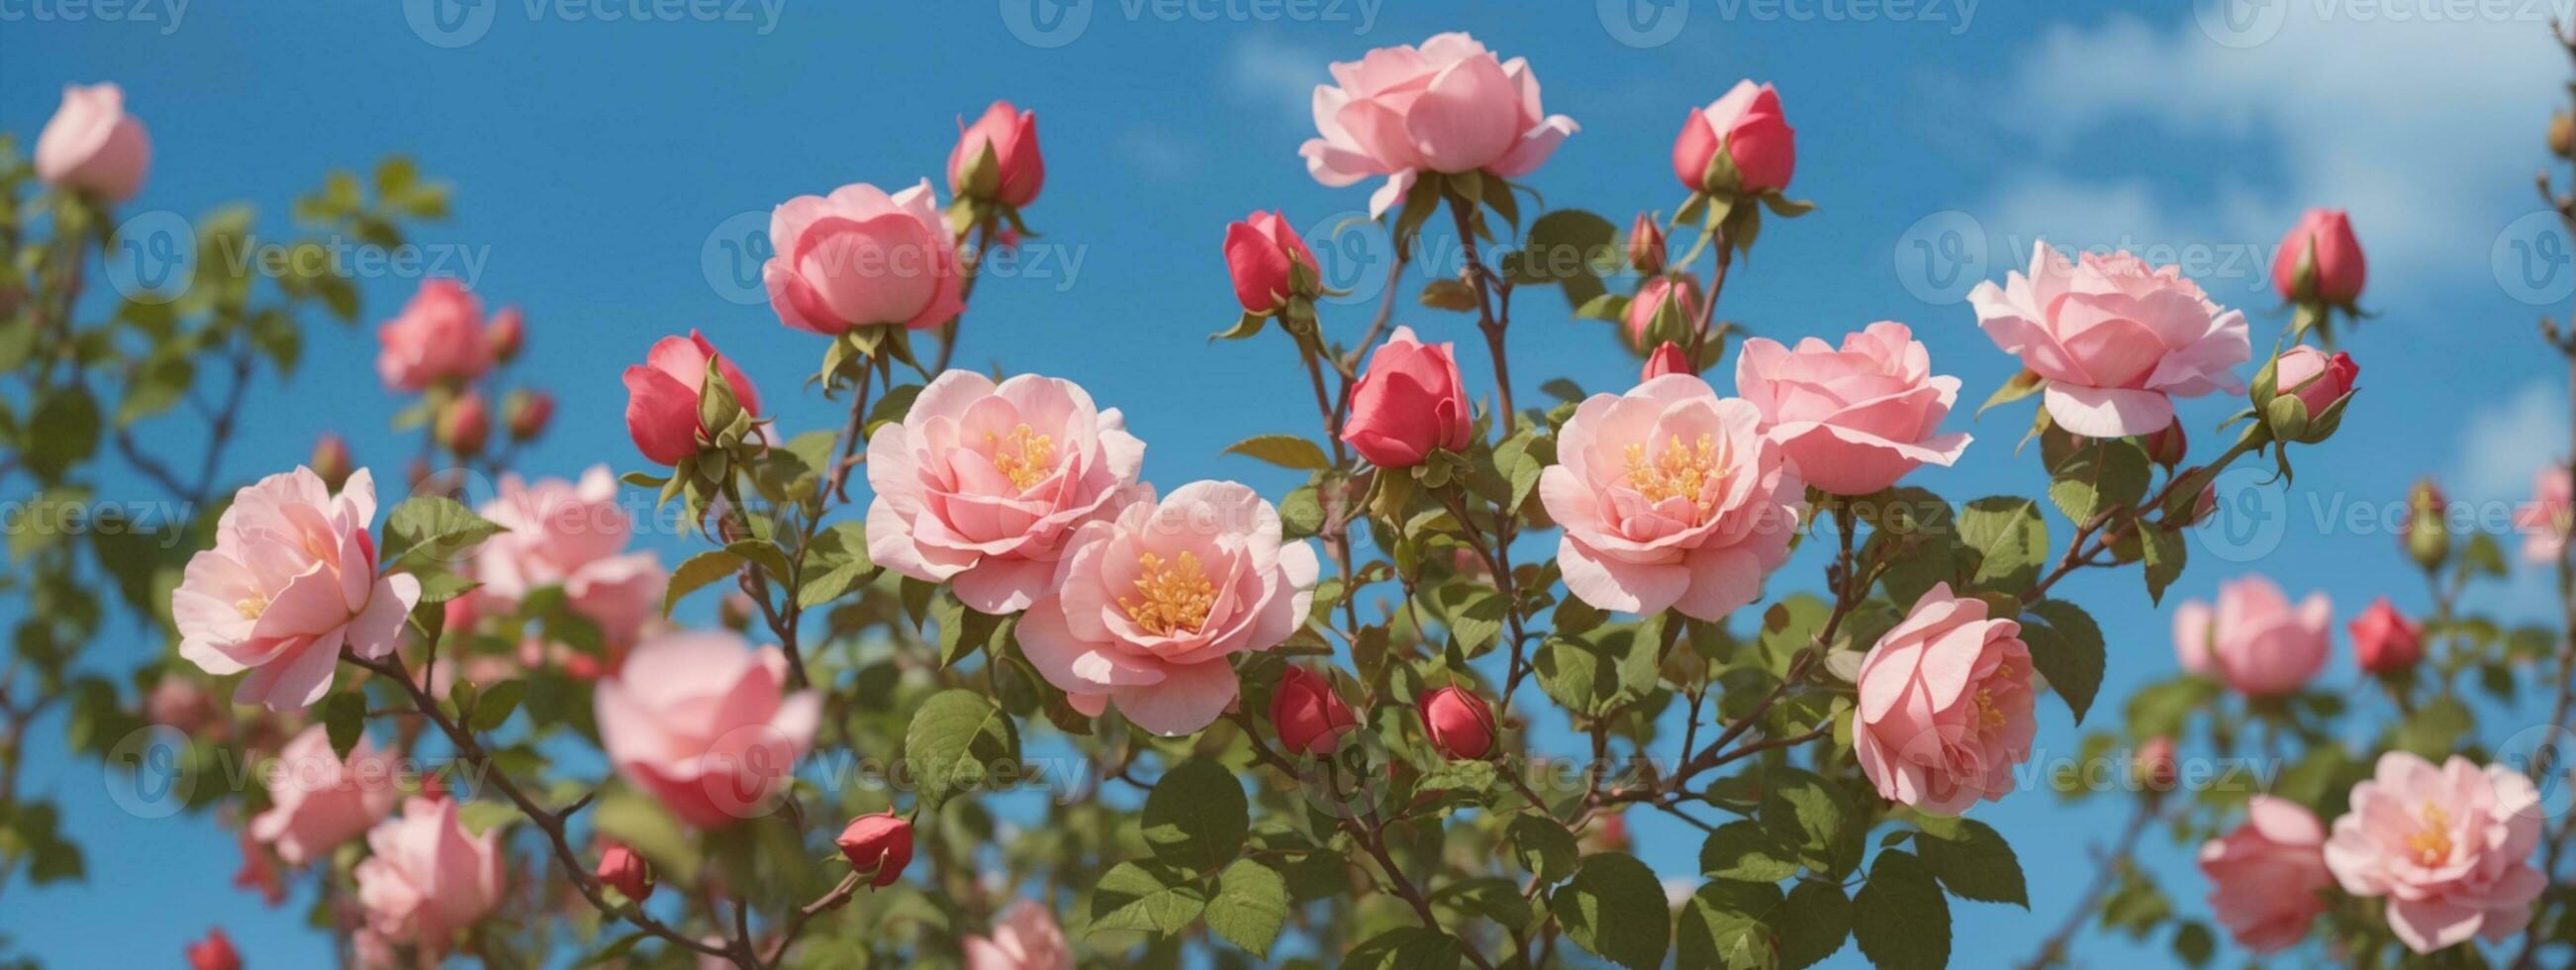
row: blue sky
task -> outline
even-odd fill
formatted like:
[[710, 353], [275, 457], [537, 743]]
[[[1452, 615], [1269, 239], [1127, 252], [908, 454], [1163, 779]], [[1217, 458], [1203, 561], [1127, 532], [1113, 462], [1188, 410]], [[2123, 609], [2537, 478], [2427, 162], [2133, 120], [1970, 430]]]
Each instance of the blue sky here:
[[[2331, 594], [2345, 617], [2384, 591], [2410, 611], [2426, 605], [2390, 534], [2345, 516], [2397, 500], [2414, 477], [2440, 475], [2458, 499], [2512, 500], [2567, 439], [2563, 376], [2535, 341], [2532, 322], [2576, 290], [2566, 238], [2542, 229], [2530, 180], [2566, 63], [2535, 16], [2462, 20], [2323, 2], [2134, 13], [2116, 4], [1932, 3], [1899, 17], [1839, 4], [1695, 0], [1656, 7], [1336, 0], [1284, 4], [1021, 0], [891, 3], [485, 0], [451, 20], [426, 3], [152, 3], [110, 17], [0, 1], [0, 128], [32, 138], [66, 82], [119, 81], [157, 145], [150, 187], [127, 211], [191, 213], [246, 196], [281, 230], [288, 200], [327, 171], [402, 152], [455, 185], [454, 218], [412, 239], [491, 301], [525, 307], [533, 335], [521, 370], [559, 395], [556, 429], [522, 466], [542, 474], [637, 465], [622, 432], [618, 372], [656, 338], [697, 326], [746, 366], [789, 427], [826, 427], [832, 407], [796, 389], [821, 350], [732, 283], [731, 250], [776, 202], [859, 180], [895, 187], [938, 176], [958, 121], [999, 96], [1039, 112], [1049, 183], [1030, 215], [1044, 259], [977, 290], [959, 363], [1066, 376], [1127, 413], [1158, 483], [1236, 476], [1279, 495], [1288, 479], [1219, 450], [1252, 432], [1312, 432], [1310, 400], [1277, 339], [1205, 345], [1235, 315], [1218, 248], [1225, 223], [1259, 207], [1320, 227], [1364, 209], [1367, 187], [1333, 190], [1310, 180], [1294, 150], [1313, 131], [1304, 106], [1329, 61], [1460, 27], [1535, 68], [1549, 109], [1583, 125], [1530, 181], [1551, 203], [1626, 218], [1679, 201], [1666, 159], [1678, 123], [1742, 76], [1777, 83], [1801, 143], [1795, 194], [1822, 205], [1815, 217], [1771, 224], [1726, 291], [1722, 312], [1765, 336], [1834, 336], [1881, 318], [1909, 322], [1973, 403], [2017, 367], [1976, 330], [1965, 287], [2025, 264], [2033, 241], [2127, 247], [2186, 266], [2220, 302], [2247, 309], [2261, 344], [2283, 320], [2264, 280], [2273, 244], [2304, 206], [2347, 206], [2371, 257], [2370, 323], [2347, 343], [2364, 368], [2342, 441], [2304, 453], [2297, 484], [2245, 493], [2277, 541], [2199, 548], [2177, 594], [2206, 596], [2219, 580], [2254, 570]], [[166, 961], [208, 925], [226, 925], [253, 957], [319, 958], [294, 905], [274, 912], [226, 886], [235, 850], [207, 824], [132, 820], [106, 801], [94, 767], [62, 762], [58, 736], [39, 734], [28, 784], [59, 799], [90, 856], [86, 887], [10, 894], [0, 932], [55, 962]], [[375, 384], [372, 334], [316, 321], [293, 383], [259, 397], [225, 471], [242, 479], [293, 465], [330, 428], [390, 478], [410, 451], [385, 429], [399, 402]], [[1955, 901], [1961, 959], [2023, 955], [2080, 887], [2084, 847], [2126, 811], [2109, 798], [2073, 811], [2036, 792], [1976, 810], [2020, 850], [2040, 912]], [[1558, 373], [1598, 390], [1633, 380], [1634, 367], [1598, 324], [1571, 320], [1551, 293], [1526, 294], [1511, 338], [1522, 401]], [[2098, 616], [2112, 640], [2106, 714], [2130, 686], [2171, 673], [2170, 623], [2125, 573], [2078, 576], [2060, 588]], [[1979, 435], [1960, 466], [1914, 479], [1957, 500], [2041, 487], [2035, 456], [2012, 457], [2026, 405], [1951, 424]], [[1632, 819], [1662, 871], [1691, 870], [1699, 841], [1665, 819]], [[391, 271], [361, 280], [371, 325], [399, 307], [418, 277]], [[1467, 318], [1407, 307], [1401, 318], [1432, 339], [1478, 340]], [[2182, 855], [2166, 850], [2153, 863], [2189, 912], [2205, 888]], [[1336, 277], [1376, 287], [1384, 248], [1353, 244]], [[2076, 732], [2056, 704], [2042, 707], [2042, 751], [2071, 755]], [[2183, 412], [2204, 450], [2235, 401], [2203, 400]], [[2543, 584], [2525, 582], [2491, 600], [2513, 616], [2541, 615]], [[1326, 307], [1326, 326], [1347, 336], [1366, 322], [1358, 304]], [[1773, 593], [1816, 585], [1812, 555], [1774, 580]], [[93, 648], [126, 659], [163, 648], [126, 635]], [[2330, 682], [2356, 678], [2340, 655]]]

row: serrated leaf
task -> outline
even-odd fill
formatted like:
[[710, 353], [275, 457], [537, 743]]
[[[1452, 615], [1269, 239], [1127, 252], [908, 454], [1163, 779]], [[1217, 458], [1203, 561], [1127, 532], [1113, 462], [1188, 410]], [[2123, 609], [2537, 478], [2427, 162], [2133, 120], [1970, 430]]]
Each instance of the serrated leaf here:
[[2036, 501], [2014, 496], [1992, 496], [1968, 502], [1955, 517], [1962, 544], [1980, 556], [1974, 580], [1979, 587], [2018, 593], [2034, 585], [2049, 554], [2048, 528]]
[[1757, 823], [1749, 820], [1738, 820], [1719, 826], [1704, 842], [1700, 855], [1701, 871], [1712, 878], [1764, 884], [1776, 883], [1795, 875], [1799, 866], [1796, 852]]
[[662, 615], [668, 618], [677, 602], [690, 593], [733, 575], [743, 562], [739, 555], [729, 550], [720, 549], [699, 553], [684, 561], [670, 573], [661, 606]]
[[1148, 795], [1140, 823], [1143, 838], [1159, 862], [1193, 872], [1215, 868], [1238, 856], [1249, 828], [1248, 800], [1236, 775], [1214, 760], [1193, 757], [1164, 774]]
[[1780, 958], [1782, 966], [1793, 970], [1820, 963], [1840, 950], [1852, 931], [1853, 905], [1841, 885], [1817, 881], [1801, 881], [1789, 892], [1782, 909], [1771, 921], [1780, 939]]
[[345, 761], [364, 734], [366, 706], [365, 694], [356, 690], [348, 690], [330, 696], [325, 705], [324, 720], [329, 741], [336, 757]]
[[1949, 820], [1934, 827], [1926, 826], [1926, 837], [1914, 841], [1923, 862], [1951, 893], [1972, 900], [2013, 904], [2030, 909], [2023, 871], [2011, 847], [1995, 829], [1982, 823], [1962, 818]]
[[1884, 970], [1939, 970], [1947, 965], [1951, 948], [1951, 922], [1947, 903], [1933, 875], [1915, 855], [1897, 850], [1884, 850], [1873, 863], [1867, 882], [1853, 900], [1853, 934], [1866, 958]]
[[1092, 891], [1092, 921], [1087, 931], [1122, 930], [1146, 932], [1167, 937], [1180, 933], [1197, 921], [1209, 902], [1203, 888], [1181, 874], [1133, 862], [1121, 862], [1102, 876]]
[[1019, 740], [1015, 724], [1006, 712], [982, 695], [967, 689], [951, 689], [929, 697], [916, 711], [905, 735], [905, 755], [914, 773], [920, 801], [933, 810], [955, 794], [981, 786], [999, 764], [1015, 763], [1019, 757]]
[[438, 563], [455, 562], [467, 557], [482, 541], [504, 530], [502, 526], [485, 519], [457, 501], [439, 496], [414, 496], [396, 505], [388, 516], [382, 554], [398, 571]]
[[867, 551], [863, 522], [844, 521], [815, 536], [805, 552], [805, 577], [797, 593], [799, 609], [809, 609], [842, 597], [864, 585], [879, 574]]
[[1542, 884], [1554, 883], [1570, 876], [1578, 865], [1580, 854], [1576, 840], [1562, 825], [1542, 815], [1525, 813], [1513, 817], [1507, 830], [1515, 858], [1524, 870], [1536, 876]]
[[1253, 860], [1241, 859], [1228, 866], [1220, 875], [1217, 892], [1207, 903], [1203, 918], [1211, 931], [1255, 956], [1266, 959], [1285, 922], [1289, 904], [1286, 883], [1278, 872]]
[[1352, 949], [1339, 965], [1340, 970], [1455, 970], [1463, 961], [1463, 949], [1459, 940], [1444, 933], [1420, 927], [1408, 926], [1394, 929], [1370, 938]]
[[1714, 881], [1703, 885], [1682, 908], [1676, 938], [1677, 966], [1739, 970], [1766, 970], [1777, 963], [1773, 942], [1776, 934], [1767, 919], [1780, 908], [1781, 892], [1775, 885]]
[[1225, 454], [1239, 454], [1285, 468], [1310, 471], [1330, 468], [1332, 463], [1323, 450], [1312, 442], [1300, 436], [1284, 434], [1256, 436], [1239, 441], [1223, 450]]
[[1838, 873], [1854, 860], [1847, 842], [1859, 833], [1850, 830], [1852, 811], [1843, 792], [1830, 781], [1811, 772], [1783, 766], [1766, 770], [1759, 814], [1761, 826], [1786, 845], [1795, 849], [1804, 863], [1819, 872]]
[[1587, 951], [1633, 970], [1653, 970], [1661, 965], [1673, 929], [1660, 881], [1649, 867], [1630, 855], [1606, 852], [1585, 858], [1572, 879], [1549, 894], [1549, 907], [1569, 939]]
[[2106, 646], [2102, 632], [2090, 616], [2074, 604], [2058, 600], [2044, 600], [2027, 607], [2026, 614], [2042, 622], [2023, 624], [2023, 639], [2032, 656], [2033, 665], [2069, 707], [2077, 723], [2081, 723], [2098, 693], [2107, 665]]

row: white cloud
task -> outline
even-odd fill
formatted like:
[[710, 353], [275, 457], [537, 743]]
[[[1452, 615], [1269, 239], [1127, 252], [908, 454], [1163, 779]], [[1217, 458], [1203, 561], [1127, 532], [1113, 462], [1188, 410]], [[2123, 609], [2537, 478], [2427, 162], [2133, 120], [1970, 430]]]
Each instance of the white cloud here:
[[1264, 34], [1247, 34], [1233, 41], [1227, 58], [1230, 86], [1239, 97], [1273, 106], [1283, 119], [1301, 126], [1311, 124], [1312, 93], [1316, 85], [1329, 82], [1330, 55]]
[[2466, 418], [2458, 439], [2460, 450], [2447, 486], [2456, 501], [2519, 500], [2529, 497], [2534, 475], [2544, 465], [2562, 459], [2569, 451], [2568, 403], [2561, 388], [2549, 381], [2533, 381], [2504, 397], [2494, 398]]
[[[2139, 153], [2112, 162], [2132, 172], [2099, 178], [2025, 178], [1999, 188], [1996, 233], [2025, 232], [2009, 220], [2066, 214], [2096, 233], [2180, 244], [2191, 241], [2268, 250], [2305, 207], [2348, 208], [2372, 258], [2374, 291], [2431, 273], [2484, 274], [2486, 250], [2503, 224], [2537, 206], [2528, 181], [2543, 158], [2541, 136], [2549, 110], [2562, 102], [2568, 62], [2536, 18], [2444, 19], [2441, 12], [2459, 5], [2387, 3], [2366, 6], [2335, 0], [2205, 0], [2204, 9], [2228, 3], [2282, 18], [2268, 39], [2248, 47], [2228, 47], [2192, 16], [2162, 27], [2123, 15], [2092, 26], [2052, 28], [2023, 53], [1993, 113], [2051, 155], [2085, 149], [2087, 138], [2134, 143], [2139, 125], [2185, 137], [2245, 145], [2278, 162], [2270, 170], [2206, 149]], [[2214, 192], [2168, 187], [2176, 183], [2216, 185]]]

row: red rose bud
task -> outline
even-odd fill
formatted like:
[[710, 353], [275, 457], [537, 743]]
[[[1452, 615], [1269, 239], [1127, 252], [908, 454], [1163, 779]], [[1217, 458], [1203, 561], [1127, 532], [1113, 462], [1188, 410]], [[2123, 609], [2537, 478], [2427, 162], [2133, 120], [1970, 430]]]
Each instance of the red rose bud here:
[[2429, 571], [2439, 569], [2447, 559], [2450, 549], [2450, 539], [2447, 498], [2431, 480], [2417, 482], [2410, 492], [2403, 537], [2407, 554], [2421, 567]]
[[995, 101], [971, 126], [960, 120], [960, 136], [947, 163], [951, 195], [996, 202], [1015, 208], [1027, 205], [1039, 195], [1046, 175], [1032, 112], [1017, 110], [1009, 101]]
[[1341, 438], [1378, 468], [1406, 468], [1421, 464], [1435, 448], [1457, 452], [1467, 449], [1473, 433], [1471, 408], [1450, 343], [1421, 344], [1409, 328], [1401, 326], [1372, 354], [1352, 396], [1350, 416]]
[[480, 394], [471, 392], [450, 402], [441, 413], [435, 428], [436, 441], [458, 457], [469, 457], [481, 453], [489, 437], [491, 426], [488, 408]]
[[2187, 456], [2188, 440], [2181, 421], [2176, 420], [2162, 429], [2142, 437], [2141, 442], [2150, 458], [2157, 464], [2169, 469], [2174, 467]]
[[2362, 291], [2366, 277], [2365, 257], [2344, 210], [2310, 209], [2280, 242], [2272, 267], [2273, 284], [2285, 301], [2349, 305]]
[[2178, 783], [2179, 773], [2175, 739], [2161, 736], [2149, 740], [2137, 749], [2134, 766], [2136, 782], [2151, 791], [2162, 793], [2170, 790]]
[[1671, 151], [1675, 175], [1687, 189], [1708, 193], [1754, 195], [1783, 189], [1791, 182], [1796, 162], [1794, 130], [1787, 124], [1775, 89], [1745, 80], [1707, 108], [1693, 109]]
[[511, 438], [516, 441], [527, 441], [539, 437], [550, 423], [555, 401], [550, 393], [543, 391], [531, 391], [523, 388], [512, 391], [505, 404], [506, 420]]
[[1330, 679], [1291, 664], [1273, 694], [1269, 715], [1281, 745], [1293, 754], [1327, 755], [1336, 749], [1340, 736], [1358, 723], [1341, 697], [1335, 692]]
[[1640, 212], [1632, 224], [1626, 251], [1627, 260], [1641, 275], [1651, 276], [1662, 274], [1667, 258], [1667, 237], [1660, 223], [1652, 213]]
[[595, 875], [601, 883], [615, 888], [633, 902], [640, 904], [649, 898], [655, 886], [655, 879], [649, 864], [625, 845], [610, 843], [602, 853]]
[[344, 438], [333, 432], [325, 432], [318, 438], [307, 465], [333, 492], [337, 492], [354, 470], [353, 456]]
[[2412, 669], [2422, 657], [2421, 627], [2397, 611], [2386, 597], [2382, 596], [2348, 625], [2359, 665], [2367, 672], [2377, 675], [2392, 674]]
[[1432, 744], [1443, 756], [1453, 760], [1481, 760], [1493, 751], [1496, 729], [1491, 710], [1483, 699], [1461, 687], [1451, 686], [1423, 695], [1418, 703], [1423, 723]]
[[224, 932], [219, 927], [210, 930], [205, 938], [188, 944], [184, 951], [191, 970], [241, 970], [243, 963], [238, 953]]
[[630, 436], [647, 459], [663, 465], [673, 465], [698, 453], [700, 438], [712, 440], [715, 429], [703, 427], [700, 400], [708, 363], [712, 357], [741, 412], [758, 416], [761, 404], [756, 386], [728, 357], [724, 357], [695, 329], [686, 337], [664, 337], [651, 348], [645, 364], [628, 367], [622, 378], [629, 395], [626, 418]]
[[1667, 341], [1660, 344], [1648, 358], [1641, 372], [1641, 383], [1665, 375], [1694, 373], [1684, 350], [1675, 342]]
[[1319, 265], [1314, 254], [1280, 212], [1256, 212], [1228, 226], [1223, 249], [1239, 304], [1249, 313], [1262, 314], [1276, 313], [1294, 296], [1315, 297], [1320, 291]]
[[485, 340], [493, 359], [498, 362], [507, 362], [515, 358], [523, 347], [524, 339], [524, 313], [516, 306], [504, 308], [494, 315], [485, 332]]
[[911, 823], [889, 811], [882, 814], [860, 816], [852, 820], [836, 840], [836, 845], [855, 870], [872, 875], [869, 881], [872, 886], [882, 888], [898, 880], [913, 856], [913, 836]]

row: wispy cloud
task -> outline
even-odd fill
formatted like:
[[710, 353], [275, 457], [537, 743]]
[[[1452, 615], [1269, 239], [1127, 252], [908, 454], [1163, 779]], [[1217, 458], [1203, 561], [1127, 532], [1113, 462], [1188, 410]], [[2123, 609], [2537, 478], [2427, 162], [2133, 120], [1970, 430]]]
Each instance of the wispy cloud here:
[[1310, 124], [1313, 87], [1329, 81], [1330, 55], [1268, 34], [1250, 34], [1234, 39], [1227, 56], [1229, 86], [1236, 96], [1277, 111], [1283, 120], [1300, 125]]
[[2534, 475], [2546, 464], [2563, 459], [2569, 451], [2570, 435], [2567, 400], [2561, 387], [2546, 381], [2532, 381], [2504, 397], [2491, 400], [2465, 418], [2458, 439], [2459, 451], [2447, 486], [2456, 499], [2472, 501], [2523, 499], [2529, 496]]

